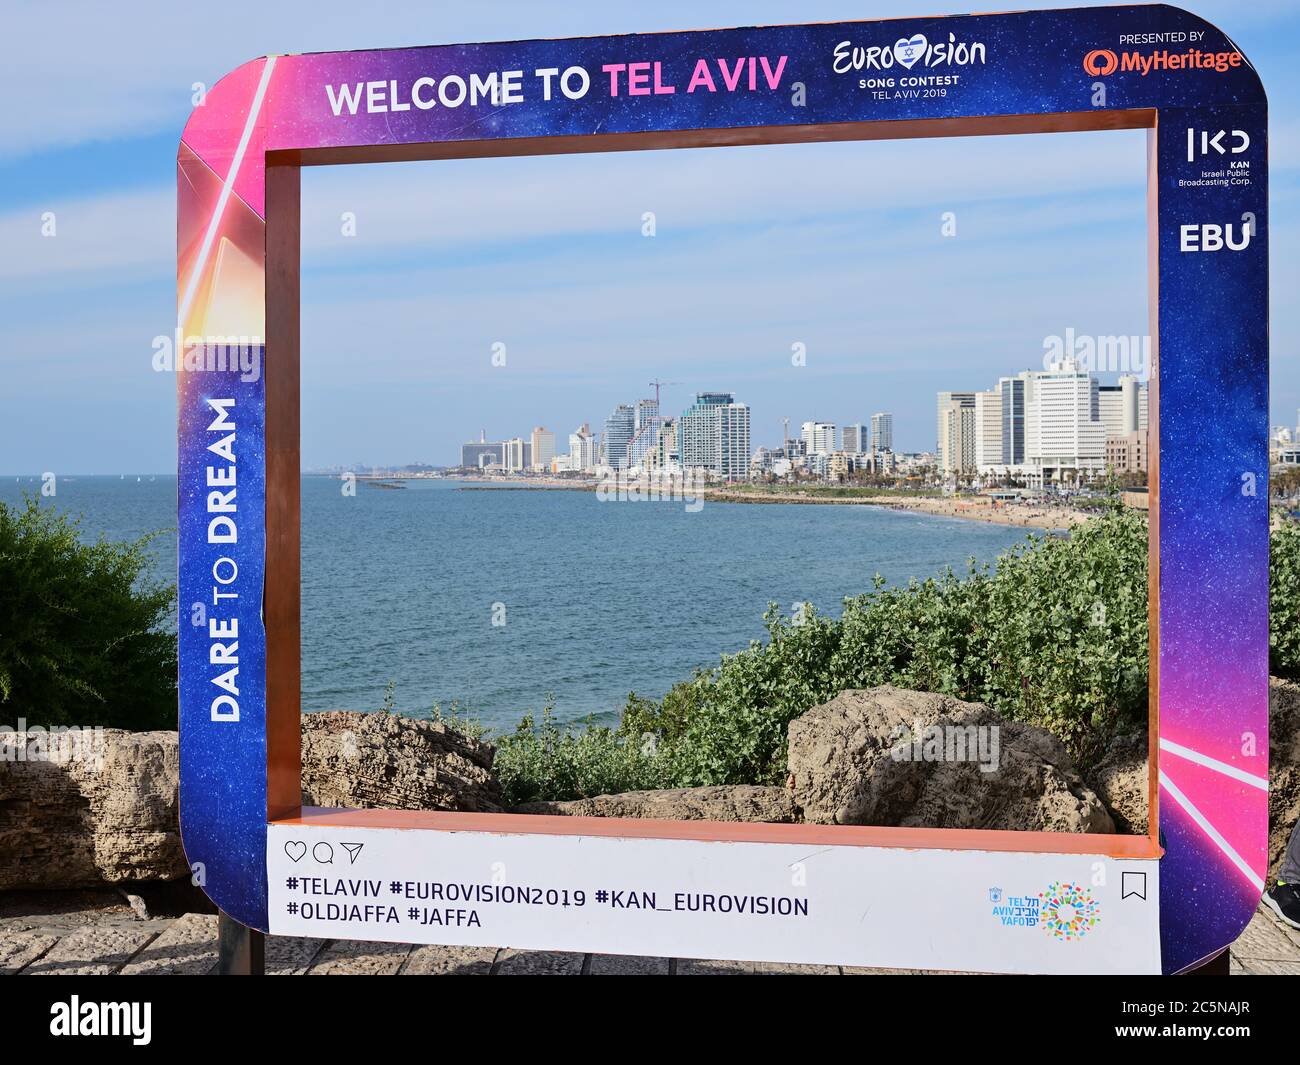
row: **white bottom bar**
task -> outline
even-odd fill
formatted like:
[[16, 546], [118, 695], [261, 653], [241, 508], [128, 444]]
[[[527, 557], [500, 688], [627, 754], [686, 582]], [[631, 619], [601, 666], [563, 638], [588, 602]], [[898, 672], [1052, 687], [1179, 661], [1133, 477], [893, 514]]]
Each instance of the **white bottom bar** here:
[[[268, 834], [270, 931], [277, 935], [659, 956], [987, 972], [1082, 973], [1159, 973], [1158, 861], [1083, 855], [883, 848], [273, 825]], [[1083, 913], [1097, 920], [1058, 930], [1049, 917], [1067, 922]]]

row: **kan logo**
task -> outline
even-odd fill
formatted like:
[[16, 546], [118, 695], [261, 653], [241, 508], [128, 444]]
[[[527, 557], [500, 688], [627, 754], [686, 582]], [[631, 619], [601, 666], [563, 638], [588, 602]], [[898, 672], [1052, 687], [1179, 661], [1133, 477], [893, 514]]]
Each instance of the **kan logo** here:
[[1207, 157], [1212, 151], [1219, 155], [1232, 154], [1241, 154], [1250, 147], [1250, 136], [1243, 130], [1219, 130], [1212, 133], [1206, 130], [1198, 131], [1190, 126], [1187, 130], [1187, 162], [1193, 162], [1199, 157]]

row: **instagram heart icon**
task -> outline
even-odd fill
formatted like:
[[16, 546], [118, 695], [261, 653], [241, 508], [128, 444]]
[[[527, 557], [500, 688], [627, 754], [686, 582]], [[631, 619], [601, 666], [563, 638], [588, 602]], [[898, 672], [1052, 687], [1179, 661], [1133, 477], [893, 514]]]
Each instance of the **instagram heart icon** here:
[[909, 39], [899, 39], [895, 44], [893, 49], [895, 57], [900, 64], [909, 69], [925, 54], [928, 44], [927, 38], [923, 35], [918, 33]]

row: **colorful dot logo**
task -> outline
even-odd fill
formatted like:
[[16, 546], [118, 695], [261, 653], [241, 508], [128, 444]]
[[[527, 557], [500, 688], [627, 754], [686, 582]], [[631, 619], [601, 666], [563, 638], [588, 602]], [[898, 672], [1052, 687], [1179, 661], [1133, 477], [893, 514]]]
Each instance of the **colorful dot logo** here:
[[1069, 882], [1053, 882], [1040, 896], [1040, 926], [1058, 939], [1069, 941], [1078, 940], [1100, 922], [1100, 904], [1093, 896], [1090, 890]]

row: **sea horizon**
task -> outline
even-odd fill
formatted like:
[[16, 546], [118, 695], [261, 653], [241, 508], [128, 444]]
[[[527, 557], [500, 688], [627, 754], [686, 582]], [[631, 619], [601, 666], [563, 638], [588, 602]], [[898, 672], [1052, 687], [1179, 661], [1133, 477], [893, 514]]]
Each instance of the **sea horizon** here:
[[[335, 475], [302, 475], [302, 710], [392, 710], [419, 719], [453, 708], [494, 731], [511, 730], [524, 714], [538, 716], [552, 701], [557, 721], [615, 724], [630, 692], [658, 700], [672, 685], [767, 636], [762, 615], [772, 601], [788, 619], [810, 601], [818, 613], [839, 616], [844, 598], [869, 591], [876, 571], [894, 586], [966, 567], [969, 557], [987, 563], [1024, 538], [1027, 530], [883, 508], [708, 502], [696, 512], [679, 501], [601, 502], [593, 492], [463, 492], [477, 482], [414, 478], [400, 491], [343, 485]], [[53, 496], [39, 496], [40, 480], [0, 479], [0, 500], [13, 506], [34, 489], [41, 503], [80, 519], [82, 537], [130, 540], [154, 533], [148, 577], [173, 584], [176, 570], [175, 474], [60, 475]]]

